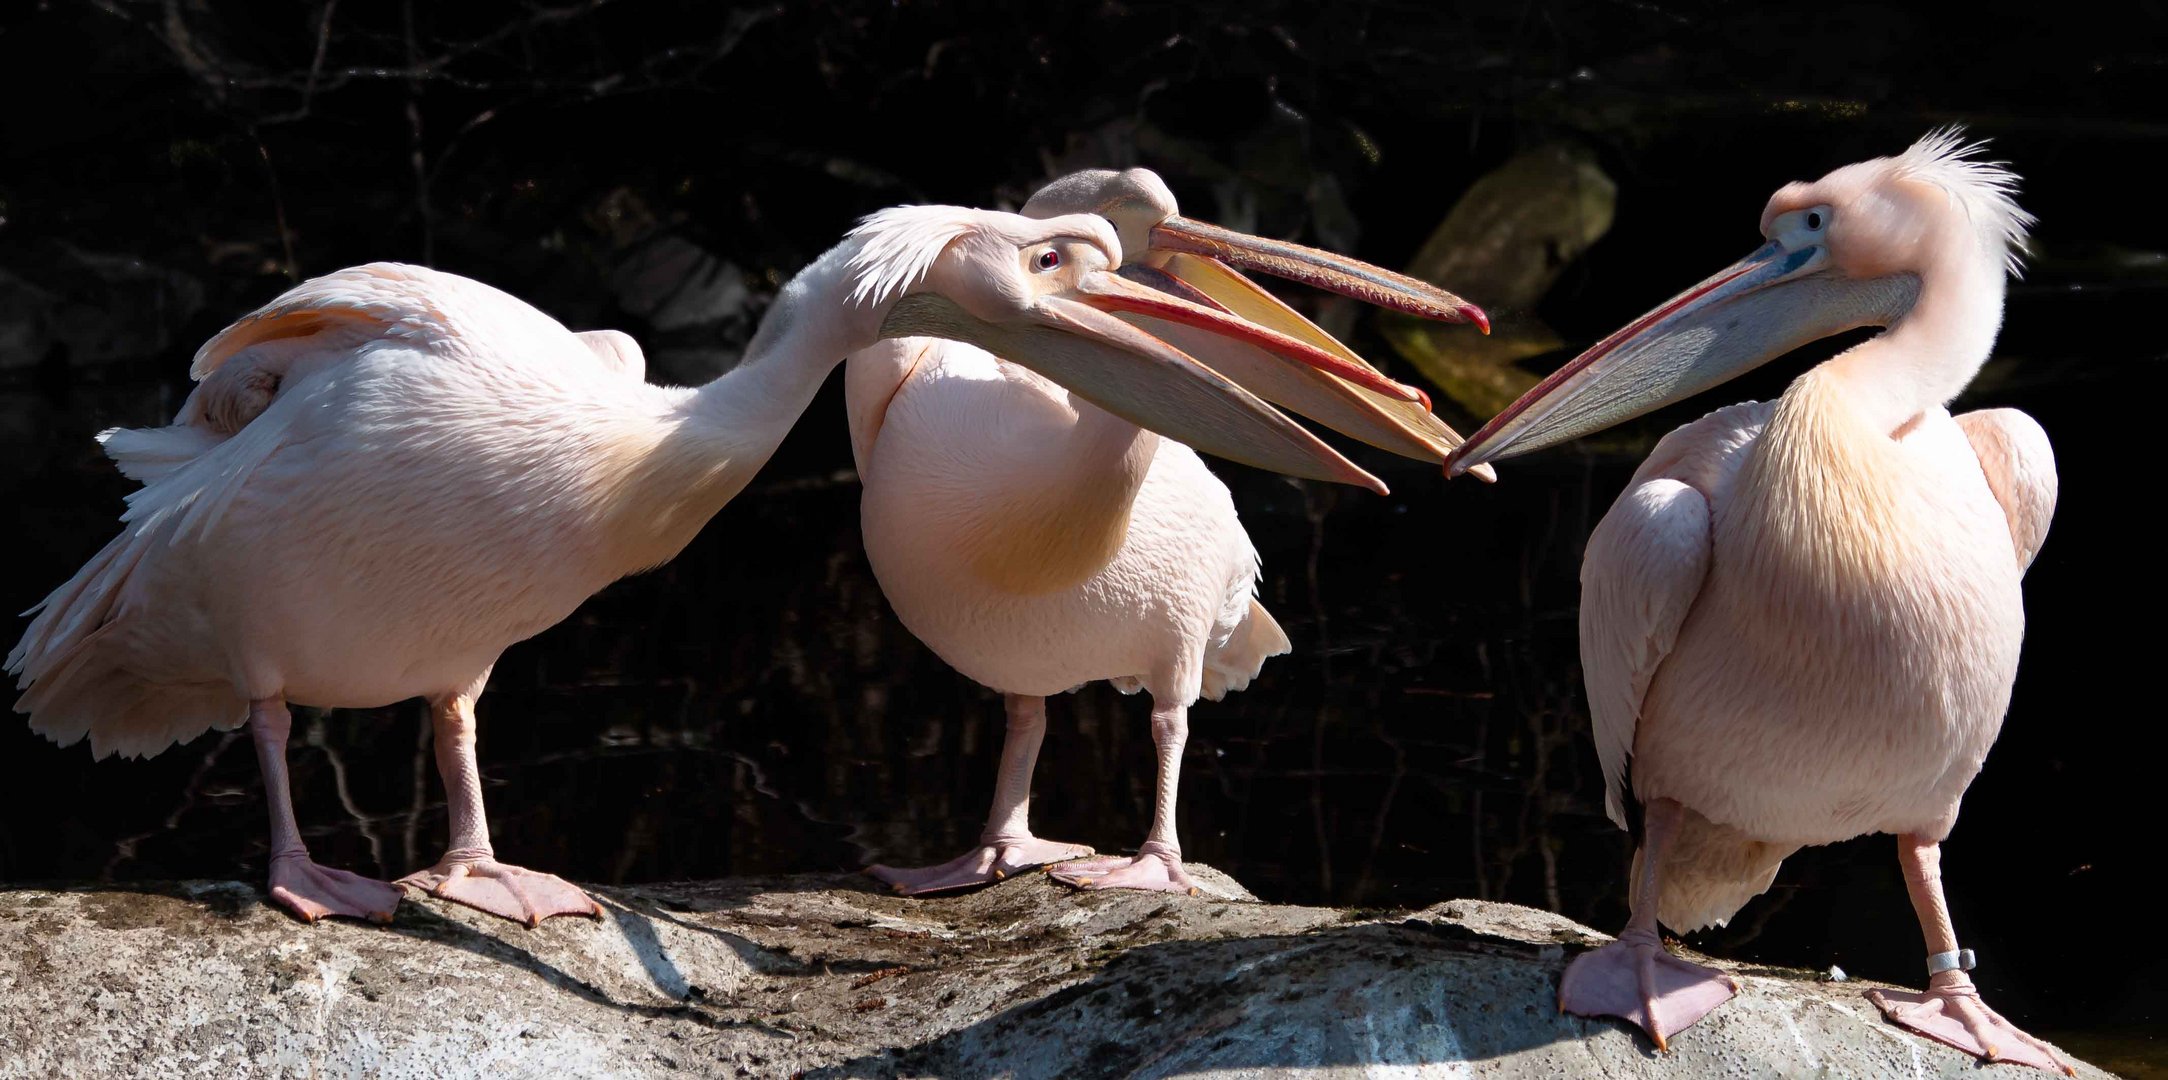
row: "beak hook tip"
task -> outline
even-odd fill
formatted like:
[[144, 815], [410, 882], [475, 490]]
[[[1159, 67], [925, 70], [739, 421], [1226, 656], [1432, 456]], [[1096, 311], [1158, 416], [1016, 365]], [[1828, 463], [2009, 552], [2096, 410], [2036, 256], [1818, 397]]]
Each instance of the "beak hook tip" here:
[[1477, 326], [1483, 335], [1488, 336], [1492, 333], [1491, 321], [1485, 312], [1479, 307], [1473, 304], [1464, 303], [1460, 310], [1462, 315], [1470, 322]]

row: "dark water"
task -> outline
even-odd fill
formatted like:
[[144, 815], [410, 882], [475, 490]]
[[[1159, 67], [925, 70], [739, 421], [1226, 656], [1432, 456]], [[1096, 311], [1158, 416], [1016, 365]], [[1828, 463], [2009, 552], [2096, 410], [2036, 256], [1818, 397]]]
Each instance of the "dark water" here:
[[[127, 487], [96, 455], [89, 432], [169, 412], [194, 344], [286, 280], [369, 258], [425, 259], [501, 283], [577, 326], [618, 325], [642, 337], [658, 370], [702, 378], [729, 357], [776, 283], [866, 209], [900, 201], [1015, 198], [1052, 167], [1137, 161], [1160, 168], [1199, 217], [1331, 243], [1388, 264], [1406, 258], [1469, 180], [1534, 140], [1570, 136], [1593, 148], [1620, 186], [1618, 225], [1564, 276], [1538, 312], [1577, 346], [1750, 249], [1760, 202], [1778, 183], [1900, 147], [1933, 122], [1969, 117], [2020, 170], [2041, 226], [2033, 272], [2013, 291], [1999, 359], [1961, 406], [2018, 405], [2054, 438], [2064, 485], [2055, 529], [2027, 581], [2031, 628], [2012, 712], [1944, 855], [1954, 913], [1990, 1001], [2016, 1021], [2131, 1069], [2162, 1066], [2168, 955], [2156, 936], [2159, 582], [2152, 527], [2168, 272], [2156, 184], [2129, 164], [2166, 145], [2157, 12], [2063, 20], [2051, 41], [2021, 8], [1954, 43], [1916, 16], [1847, 7], [1816, 19], [1699, 6], [1541, 5], [1446, 14], [1358, 4], [1332, 17], [1266, 5], [1171, 14], [1109, 6], [1075, 32], [982, 26], [944, 6], [693, 11], [529, 25], [527, 9], [415, 31], [451, 59], [409, 79], [334, 75], [407, 55], [404, 28], [341, 9], [315, 91], [305, 84], [319, 17], [214, 3], [192, 15], [200, 55], [241, 74], [217, 84], [177, 56], [146, 11], [60, 8], [5, 25], [0, 60], [45, 73], [44, 108], [7, 117], [0, 324], [29, 349], [0, 359], [1, 495], [20, 549], [0, 600], [26, 608], [104, 542]], [[1607, 928], [1622, 920], [1626, 839], [1604, 820], [1573, 641], [1579, 550], [1633, 463], [1569, 450], [1514, 465], [1489, 489], [1359, 453], [1395, 490], [1387, 499], [1221, 467], [1267, 566], [1264, 597], [1296, 642], [1246, 693], [1195, 708], [1179, 819], [1186, 852], [1278, 901], [1399, 908], [1473, 895], [1547, 906]], [[507, 652], [480, 707], [487, 794], [500, 853], [583, 881], [638, 882], [946, 858], [973, 840], [984, 814], [1002, 727], [998, 700], [952, 673], [895, 624], [862, 558], [838, 386], [831, 384], [758, 482], [670, 566], [609, 588], [564, 624]], [[0, 881], [261, 876], [265, 814], [246, 738], [211, 735], [148, 761], [96, 763], [12, 727], [0, 732]], [[293, 759], [300, 815], [320, 861], [392, 876], [434, 860], [446, 827], [419, 706], [301, 717]], [[1724, 955], [1917, 983], [1921, 947], [1886, 837], [1798, 855], [1770, 893], [1698, 945]], [[1096, 686], [1053, 702], [1033, 811], [1040, 834], [1118, 850], [1142, 839], [1153, 780], [1144, 703]], [[1724, 402], [1773, 395], [1810, 357], [1788, 360], [1646, 426], [1654, 433]], [[666, 239], [724, 256], [693, 266], [699, 318], [670, 316]], [[1383, 362], [1390, 351], [1362, 321], [1350, 339]], [[624, 92], [592, 89], [607, 72], [630, 72]]]

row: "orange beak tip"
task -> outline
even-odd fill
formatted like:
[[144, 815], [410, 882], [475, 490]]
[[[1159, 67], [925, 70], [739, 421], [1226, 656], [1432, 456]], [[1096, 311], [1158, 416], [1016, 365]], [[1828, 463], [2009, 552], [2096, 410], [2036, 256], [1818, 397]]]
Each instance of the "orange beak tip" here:
[[1487, 463], [1469, 466], [1462, 459], [1457, 447], [1454, 452], [1449, 454], [1444, 463], [1444, 474], [1450, 480], [1465, 474], [1471, 474], [1484, 483], [1494, 483], [1498, 480], [1495, 468]]
[[1480, 308], [1472, 304], [1464, 304], [1460, 310], [1462, 315], [1470, 322], [1477, 326], [1484, 336], [1490, 335], [1492, 331], [1491, 323], [1486, 313]]

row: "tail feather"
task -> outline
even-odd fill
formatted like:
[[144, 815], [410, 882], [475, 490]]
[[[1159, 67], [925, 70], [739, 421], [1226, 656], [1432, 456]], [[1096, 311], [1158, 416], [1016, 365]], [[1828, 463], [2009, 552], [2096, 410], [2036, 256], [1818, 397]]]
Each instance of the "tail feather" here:
[[24, 692], [15, 703], [16, 712], [30, 714], [32, 730], [65, 747], [86, 736], [100, 716], [111, 713], [116, 705], [133, 711], [144, 698], [144, 689], [136, 680], [103, 678], [105, 665], [96, 663], [100, 634], [93, 634], [72, 646], [34, 680], [24, 679]]
[[81, 640], [37, 677], [15, 703], [15, 711], [30, 714], [30, 729], [64, 747], [89, 736], [93, 756], [148, 757], [211, 729], [233, 729], [247, 719], [247, 705], [224, 683], [158, 684], [142, 677], [127, 665], [117, 642], [119, 626], [109, 624]]
[[[145, 522], [113, 539], [69, 580], [23, 614], [36, 617], [5, 661], [6, 671], [20, 677], [18, 687], [25, 687], [38, 678], [60, 657], [115, 616], [125, 584], [149, 547], [143, 540], [156, 522]], [[198, 461], [204, 454], [228, 441], [226, 436], [192, 425], [173, 425], [159, 428], [109, 429], [98, 434], [98, 441], [123, 474], [147, 486], [128, 496], [130, 507], [121, 520], [133, 522], [147, 494], [156, 502], [164, 493], [151, 485]]]
[[1222, 700], [1227, 693], [1245, 689], [1259, 672], [1267, 659], [1291, 652], [1291, 641], [1276, 621], [1260, 602], [1251, 599], [1247, 614], [1230, 635], [1226, 643], [1206, 654], [1202, 696], [1210, 700]]
[[25, 688], [48, 672], [60, 660], [113, 617], [122, 589], [148, 545], [133, 535], [124, 534], [110, 542], [72, 577], [24, 614], [36, 616], [6, 660], [7, 673], [19, 676], [18, 688]]
[[[1716, 824], [1688, 807], [1673, 837], [1662, 868], [1658, 914], [1661, 923], [1683, 933], [1711, 926], [1723, 926], [1747, 902], [1769, 889], [1784, 859], [1798, 850], [1798, 846], [1756, 840], [1729, 826]], [[1637, 851], [1633, 870], [1638, 877], [1641, 855]]]
[[247, 706], [227, 684], [154, 682], [141, 673], [130, 650], [125, 595], [130, 577], [154, 541], [150, 536], [124, 531], [29, 613], [36, 616], [5, 662], [23, 692], [13, 708], [29, 715], [32, 730], [66, 746], [89, 736], [94, 755], [149, 756], [211, 728], [231, 728], [246, 720]]

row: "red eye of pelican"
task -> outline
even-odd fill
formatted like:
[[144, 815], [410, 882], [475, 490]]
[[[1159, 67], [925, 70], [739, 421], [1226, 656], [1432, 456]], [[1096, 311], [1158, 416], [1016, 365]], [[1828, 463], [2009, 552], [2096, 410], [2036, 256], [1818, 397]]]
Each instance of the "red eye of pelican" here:
[[1050, 249], [1041, 253], [1036, 260], [1037, 268], [1041, 271], [1052, 270], [1060, 265], [1061, 259], [1058, 252]]

